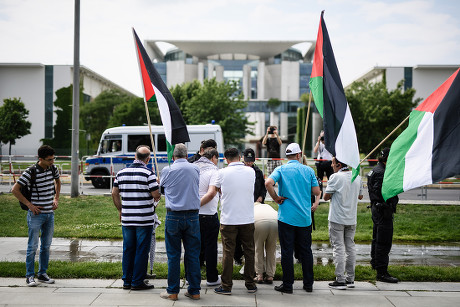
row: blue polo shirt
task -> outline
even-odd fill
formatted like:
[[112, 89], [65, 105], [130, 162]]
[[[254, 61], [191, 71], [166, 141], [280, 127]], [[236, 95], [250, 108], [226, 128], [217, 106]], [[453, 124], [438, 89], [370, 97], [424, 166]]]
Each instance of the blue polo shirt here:
[[277, 167], [269, 177], [279, 184], [278, 195], [287, 198], [278, 208], [278, 220], [282, 222], [293, 226], [302, 227], [310, 226], [312, 222], [311, 215], [311, 188], [319, 185], [318, 184], [314, 170], [310, 167], [302, 164], [296, 160], [290, 160], [287, 164]]

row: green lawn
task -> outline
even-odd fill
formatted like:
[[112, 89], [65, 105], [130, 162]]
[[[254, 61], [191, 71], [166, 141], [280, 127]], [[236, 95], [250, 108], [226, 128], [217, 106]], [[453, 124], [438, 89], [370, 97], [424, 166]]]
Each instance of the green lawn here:
[[[82, 196], [73, 199], [69, 197], [63, 196], [55, 216], [55, 237], [103, 239], [122, 239], [122, 233], [117, 211], [113, 205], [111, 197], [103, 196]], [[395, 215], [394, 232], [394, 242], [458, 242], [460, 238], [460, 229], [457, 224], [460, 219], [460, 206], [399, 205]], [[2, 208], [0, 212], [0, 222], [1, 236], [12, 237], [27, 237], [27, 226], [25, 221], [26, 211], [21, 210], [17, 201], [12, 194], [2, 194], [0, 198], [0, 204]], [[367, 204], [360, 204], [358, 208], [358, 221], [355, 242], [369, 242], [372, 237], [372, 225], [370, 209], [366, 208]], [[315, 214], [316, 226], [313, 236], [313, 241], [329, 241], [327, 224], [328, 204], [321, 204]], [[164, 220], [166, 213], [163, 199], [157, 209], [158, 215], [162, 223], [156, 231], [158, 239], [164, 239]], [[271, 204], [276, 208], [276, 204]]]

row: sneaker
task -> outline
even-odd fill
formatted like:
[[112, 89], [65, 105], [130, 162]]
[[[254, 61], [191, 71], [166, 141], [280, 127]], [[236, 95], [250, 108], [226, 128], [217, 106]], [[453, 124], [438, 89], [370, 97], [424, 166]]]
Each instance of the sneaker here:
[[140, 284], [135, 286], [131, 285], [131, 290], [136, 290], [134, 291], [141, 290], [145, 290], [154, 289], [154, 285], [152, 284], [146, 283], [145, 281]]
[[34, 279], [34, 276], [31, 276], [26, 278], [26, 282], [28, 287], [36, 287], [37, 285], [37, 284]]
[[355, 288], [355, 286], [354, 281], [346, 281], [346, 284], [347, 288]]
[[257, 292], [257, 286], [255, 286], [253, 287], [247, 288], [247, 292], [249, 293], [253, 293]]
[[227, 295], [231, 295], [231, 291], [223, 289], [223, 287], [221, 286], [219, 287], [214, 289], [214, 292], [217, 294]]
[[209, 286], [217, 286], [221, 284], [221, 277], [219, 274], [218, 277], [217, 281], [213, 282], [208, 282], [207, 280], [206, 285]]
[[199, 300], [200, 298], [200, 294], [193, 294], [195, 295], [190, 294], [187, 290], [184, 295], [189, 298], [193, 300]]
[[333, 289], [341, 290], [345, 290], [347, 287], [346, 283], [345, 282], [341, 282], [335, 281], [331, 283], [329, 283], [329, 287]]
[[131, 284], [123, 284], [123, 290], [130, 290], [131, 288]]
[[170, 300], [175, 301], [179, 300], [178, 299], [178, 295], [177, 293], [173, 294], [170, 294], [166, 291], [165, 291], [160, 294], [160, 296], [161, 298]]
[[398, 279], [392, 276], [388, 273], [380, 275], [377, 275], [377, 281], [379, 281], [389, 283], [398, 283], [399, 281]]
[[304, 285], [303, 288], [306, 292], [310, 293], [313, 292], [313, 287], [312, 286], [308, 286]]
[[39, 282], [41, 282], [49, 284], [54, 284], [55, 282], [55, 280], [50, 278], [46, 273], [39, 275], [37, 278]]
[[273, 287], [275, 288], [273, 289], [279, 292], [290, 294], [294, 293], [292, 288], [288, 288], [283, 284], [282, 284], [278, 286]]

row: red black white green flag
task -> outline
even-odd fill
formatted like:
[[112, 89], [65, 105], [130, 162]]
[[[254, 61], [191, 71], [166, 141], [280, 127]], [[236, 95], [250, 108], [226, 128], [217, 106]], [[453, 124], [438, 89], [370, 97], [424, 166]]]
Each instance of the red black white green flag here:
[[350, 109], [347, 102], [328, 33], [323, 17], [324, 11], [321, 14], [316, 44], [311, 77], [309, 83], [310, 88], [313, 95], [315, 104], [323, 120], [323, 127], [325, 134], [325, 146], [328, 151], [340, 161], [356, 169], [359, 167], [359, 151], [355, 128]]
[[446, 178], [460, 174], [460, 68], [451, 76], [410, 114], [409, 125], [393, 143], [388, 158], [382, 188], [382, 196], [386, 200], [404, 191], [441, 181]]
[[172, 95], [154, 66], [134, 29], [133, 28], [133, 33], [135, 40], [136, 53], [138, 57], [139, 66], [143, 84], [144, 96], [146, 102], [156, 102], [158, 106], [165, 133], [167, 143], [168, 159], [169, 161], [171, 159], [175, 144], [181, 143], [190, 142], [188, 131], [186, 125], [179, 108]]

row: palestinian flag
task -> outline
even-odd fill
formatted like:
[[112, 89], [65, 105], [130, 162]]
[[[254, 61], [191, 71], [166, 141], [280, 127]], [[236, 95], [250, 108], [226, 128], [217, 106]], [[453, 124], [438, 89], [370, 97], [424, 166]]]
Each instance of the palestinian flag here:
[[325, 135], [325, 146], [328, 151], [340, 161], [356, 169], [359, 167], [359, 152], [355, 128], [351, 113], [347, 102], [332, 48], [328, 33], [323, 17], [324, 11], [321, 14], [313, 62], [313, 66], [309, 84], [318, 111], [323, 119], [323, 128]]
[[158, 106], [165, 133], [169, 162], [171, 159], [175, 144], [181, 143], [190, 142], [188, 131], [186, 125], [179, 108], [172, 95], [158, 73], [148, 55], [134, 29], [133, 30], [133, 34], [135, 39], [136, 51], [143, 83], [144, 97], [146, 102], [156, 102]]
[[410, 114], [409, 125], [393, 143], [388, 158], [382, 188], [382, 195], [385, 200], [405, 191], [425, 185], [435, 183], [452, 176], [460, 174], [460, 75], [458, 70]]

